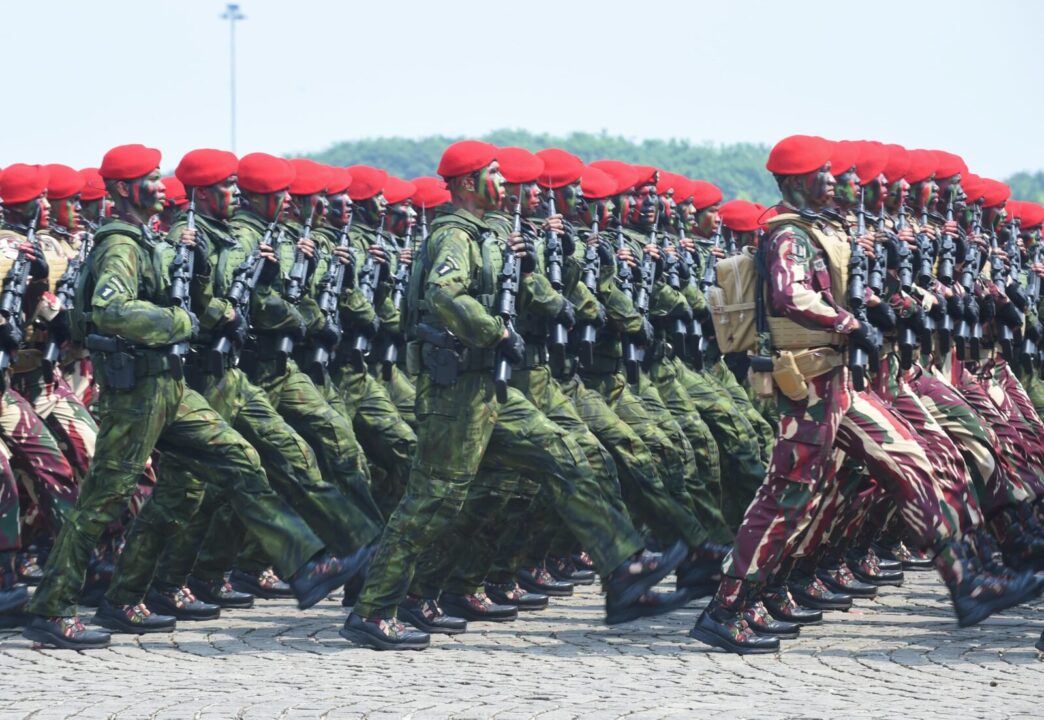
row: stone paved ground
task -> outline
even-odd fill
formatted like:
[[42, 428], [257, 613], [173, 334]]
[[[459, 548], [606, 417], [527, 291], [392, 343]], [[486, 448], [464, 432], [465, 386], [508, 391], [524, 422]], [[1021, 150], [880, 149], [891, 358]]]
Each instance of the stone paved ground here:
[[825, 624], [807, 629], [780, 654], [746, 659], [711, 651], [685, 637], [703, 602], [668, 617], [609, 629], [601, 624], [600, 596], [590, 587], [548, 609], [507, 625], [481, 624], [456, 639], [437, 637], [431, 650], [421, 653], [378, 653], [349, 646], [336, 632], [346, 613], [333, 600], [299, 614], [289, 601], [265, 601], [254, 610], [229, 613], [219, 621], [183, 625], [172, 634], [140, 639], [119, 635], [110, 650], [86, 652], [35, 651], [15, 632], [0, 631], [0, 718], [369, 718], [627, 718], [693, 717], [752, 718], [1044, 718], [1044, 664], [1032, 647], [1044, 625], [1044, 601], [1006, 613], [974, 628], [959, 630], [951, 620], [942, 587], [932, 573], [912, 573], [903, 589], [887, 588], [878, 601], [861, 601], [853, 612], [829, 614]]

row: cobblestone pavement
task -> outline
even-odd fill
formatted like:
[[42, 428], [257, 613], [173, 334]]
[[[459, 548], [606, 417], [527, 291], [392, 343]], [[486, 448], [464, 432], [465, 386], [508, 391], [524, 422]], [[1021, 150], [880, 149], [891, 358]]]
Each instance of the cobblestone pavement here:
[[453, 639], [437, 636], [429, 652], [379, 653], [350, 646], [336, 632], [346, 613], [334, 599], [300, 614], [290, 601], [263, 601], [254, 610], [229, 612], [219, 621], [181, 624], [173, 634], [141, 638], [118, 634], [111, 649], [81, 653], [34, 649], [14, 631], [0, 631], [0, 718], [374, 718], [632, 718], [691, 717], [810, 718], [915, 717], [932, 718], [1041, 718], [1044, 714], [1044, 664], [1033, 647], [1044, 624], [1044, 601], [1010, 611], [977, 627], [961, 630], [952, 622], [945, 591], [932, 572], [910, 573], [903, 589], [885, 588], [877, 601], [861, 601], [852, 612], [828, 614], [825, 624], [807, 629], [780, 654], [743, 659], [708, 649], [685, 637], [704, 601], [668, 617], [611, 628], [601, 625], [601, 596], [591, 587], [511, 624], [474, 624], [469, 632]]

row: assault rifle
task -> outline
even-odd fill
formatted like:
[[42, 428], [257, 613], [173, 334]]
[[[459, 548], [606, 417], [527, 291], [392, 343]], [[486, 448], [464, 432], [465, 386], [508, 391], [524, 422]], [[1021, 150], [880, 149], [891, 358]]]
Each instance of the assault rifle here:
[[[917, 285], [927, 292], [935, 292], [930, 289], [934, 281], [935, 244], [933, 239], [926, 229], [928, 225], [928, 216], [927, 207], [921, 207], [920, 228], [916, 236], [918, 262], [918, 270], [916, 279]], [[921, 351], [926, 354], [931, 352], [933, 337], [936, 327], [935, 319], [931, 317], [930, 313], [926, 312], [923, 316], [921, 331]]]
[[[27, 289], [30, 275], [31, 263], [25, 252], [20, 250], [13, 264], [3, 282], [3, 288], [0, 294], [0, 314], [7, 323], [12, 323], [20, 332], [22, 320], [21, 316], [25, 293]], [[36, 235], [40, 212], [40, 204], [37, 203], [33, 216], [27, 228], [26, 242], [41, 252], [36, 241]], [[0, 348], [0, 375], [10, 366], [12, 358], [11, 353], [4, 349]]]
[[[85, 262], [93, 247], [93, 232], [86, 232], [83, 237], [76, 257], [69, 262], [65, 271], [59, 279], [55, 288], [55, 294], [58, 300], [59, 312], [68, 312], [74, 305], [76, 287]], [[60, 355], [60, 346], [52, 331], [42, 352], [42, 364], [46, 377], [51, 377]]]
[[[391, 294], [391, 304], [401, 315], [409, 281], [410, 273], [410, 263], [404, 263], [399, 259], [396, 271], [392, 278], [393, 286]], [[388, 337], [382, 359], [382, 376], [385, 381], [391, 381], [393, 369], [398, 362], [399, 346], [394, 338]], [[412, 226], [410, 226], [405, 237], [404, 248], [410, 248], [412, 244]], [[397, 257], [401, 256], [401, 248], [396, 247]]]
[[[338, 302], [344, 289], [347, 266], [341, 262], [336, 254], [331, 254], [326, 271], [320, 280], [317, 304], [325, 319], [325, 325], [334, 328], [339, 339], [342, 331]], [[312, 354], [307, 371], [311, 378], [319, 385], [325, 382], [325, 369], [328, 365], [339, 341], [329, 345], [315, 338]], [[349, 215], [348, 221], [342, 228], [338, 239], [337, 248], [347, 250], [350, 245], [349, 233], [351, 228], [352, 215]]]
[[[503, 262], [499, 276], [499, 292], [497, 302], [497, 313], [503, 320], [506, 328], [513, 331], [515, 319], [517, 315], [516, 300], [520, 285], [521, 264], [510, 246], [509, 246], [505, 248]], [[495, 392], [498, 402], [506, 402], [508, 389], [512, 375], [512, 362], [498, 349], [494, 365], [494, 376]], [[521, 207], [522, 199], [520, 192], [514, 213], [514, 233], [521, 232]]]
[[[561, 293], [563, 286], [562, 274], [563, 258], [563, 249], [561, 241], [557, 234], [548, 225], [545, 230], [546, 273], [550, 283], [555, 292]], [[562, 323], [554, 322], [551, 326], [548, 339], [549, 351], [556, 360], [557, 367], [561, 367], [564, 362], [565, 351], [568, 340], [568, 330]], [[548, 201], [548, 211], [549, 217], [556, 214], [553, 190], [549, 190]]]
[[[367, 251], [366, 256], [358, 276], [358, 289], [368, 304], [373, 305], [379, 282], [380, 266], [373, 254]], [[349, 362], [355, 372], [364, 372], [366, 368], [366, 358], [369, 354], [372, 346], [372, 337], [359, 331], [354, 337], [349, 354]], [[377, 222], [377, 243], [383, 247], [383, 242], [380, 229], [384, 222], [384, 212], [379, 215]]]
[[[593, 295], [597, 296], [597, 285], [601, 266], [597, 248], [589, 243], [585, 248], [584, 263], [582, 268], [581, 281]], [[593, 362], [593, 350], [597, 333], [595, 325], [589, 322], [585, 322], [578, 327], [578, 346], [581, 362], [586, 366], [590, 366]], [[598, 243], [599, 231], [597, 218], [592, 221], [591, 236]]]
[[[868, 259], [857, 239], [866, 233], [865, 215], [862, 211], [863, 193], [861, 189], [856, 235], [851, 241], [851, 257], [849, 262], [848, 299], [850, 311], [867, 330], [871, 337], [876, 334], [876, 329], [868, 321], [865, 300], [865, 293], [868, 268]], [[852, 375], [853, 385], [857, 391], [865, 390], [867, 366], [870, 360], [867, 351], [861, 347], [851, 346], [848, 349], [848, 365]]]
[[[171, 264], [171, 282], [170, 295], [172, 306], [180, 307], [191, 314], [191, 298], [190, 294], [191, 282], [194, 272], [194, 261], [195, 257], [192, 247], [183, 242], [179, 242], [176, 249], [174, 258]], [[187, 339], [172, 346], [170, 354], [171, 365], [174, 375], [180, 379], [182, 372], [182, 364], [190, 349], [190, 343]], [[196, 230], [195, 207], [195, 188], [191, 188], [186, 216], [186, 227], [189, 232]]]
[[[705, 341], [701, 322], [694, 317], [689, 326], [688, 333], [690, 340], [686, 347], [688, 357], [695, 370], [703, 370], [703, 354]], [[678, 246], [682, 255], [682, 260], [688, 272], [688, 283], [690, 287], [699, 285], [700, 281], [697, 275], [699, 264], [695, 255], [684, 246], [685, 234], [683, 221], [679, 216], [678, 229]]]
[[[625, 335], [622, 339], [622, 357], [628, 382], [633, 385], [637, 385], [639, 381], [639, 369], [638, 352], [635, 342], [630, 337]], [[635, 295], [634, 274], [627, 262], [622, 260], [618, 262], [617, 281], [619, 287], [622, 292], [633, 300]], [[626, 248], [621, 218], [620, 223], [617, 227], [617, 251], [622, 250]]]

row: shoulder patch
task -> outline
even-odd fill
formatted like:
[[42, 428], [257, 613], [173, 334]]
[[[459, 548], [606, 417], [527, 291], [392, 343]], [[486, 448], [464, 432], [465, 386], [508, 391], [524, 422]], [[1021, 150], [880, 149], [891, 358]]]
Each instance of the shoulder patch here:
[[437, 275], [441, 277], [449, 273], [460, 269], [459, 265], [454, 258], [447, 258], [435, 271]]
[[125, 292], [125, 291], [121, 284], [116, 279], [111, 279], [98, 289], [98, 293], [101, 300], [109, 300], [118, 292]]

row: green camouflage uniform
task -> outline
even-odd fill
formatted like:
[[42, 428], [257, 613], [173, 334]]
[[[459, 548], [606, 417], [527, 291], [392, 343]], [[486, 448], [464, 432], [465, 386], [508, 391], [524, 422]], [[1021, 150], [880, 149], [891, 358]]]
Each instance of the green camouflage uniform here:
[[[584, 451], [572, 437], [541, 414], [516, 388], [509, 388], [507, 402], [497, 402], [492, 375], [494, 351], [504, 332], [503, 320], [489, 313], [495, 286], [490, 280], [498, 268], [483, 268], [481, 237], [491, 231], [486, 223], [462, 209], [441, 208], [436, 218], [429, 241], [415, 264], [411, 292], [421, 296], [416, 307], [420, 320], [452, 332], [468, 351], [462, 355], [459, 375], [452, 385], [437, 385], [428, 370], [419, 375], [417, 389], [418, 446], [406, 492], [388, 524], [354, 613], [362, 617], [391, 617], [410, 586], [419, 554], [449, 530], [465, 501], [470, 485], [483, 460], [532, 475], [551, 487], [559, 514], [591, 554], [601, 575], [606, 575], [643, 547], [630, 522], [606, 505]], [[408, 352], [419, 352], [421, 362], [428, 368], [434, 349], [432, 345], [411, 343]]]
[[269, 486], [256, 451], [171, 370], [170, 345], [190, 338], [192, 318], [181, 309], [164, 307], [169, 296], [169, 246], [158, 243], [144, 228], [116, 220], [104, 224], [77, 289], [77, 311], [83, 315], [87, 331], [121, 337], [133, 345], [135, 385], [127, 391], [111, 387], [112, 355], [94, 353], [97, 376], [102, 392], [97, 406], [100, 423], [95, 460], [82, 484], [80, 496], [48, 559], [44, 577], [28, 609], [43, 616], [68, 616], [76, 614], [76, 603], [83, 584], [88, 557], [108, 524], [123, 510], [154, 447], [171, 456], [205, 481], [232, 488], [231, 497], [236, 513], [272, 559], [279, 572], [288, 578], [323, 548], [323, 543]]

